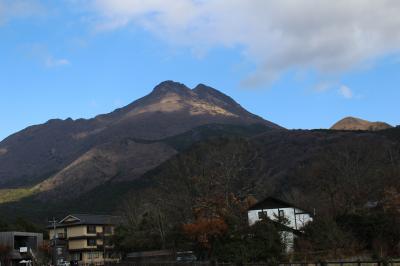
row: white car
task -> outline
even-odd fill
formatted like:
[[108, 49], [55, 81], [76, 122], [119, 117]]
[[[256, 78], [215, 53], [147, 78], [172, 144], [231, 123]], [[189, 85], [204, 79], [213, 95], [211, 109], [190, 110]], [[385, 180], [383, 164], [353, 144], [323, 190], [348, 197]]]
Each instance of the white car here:
[[58, 263], [57, 261], [57, 266], [70, 266], [70, 262], [66, 261], [59, 261]]

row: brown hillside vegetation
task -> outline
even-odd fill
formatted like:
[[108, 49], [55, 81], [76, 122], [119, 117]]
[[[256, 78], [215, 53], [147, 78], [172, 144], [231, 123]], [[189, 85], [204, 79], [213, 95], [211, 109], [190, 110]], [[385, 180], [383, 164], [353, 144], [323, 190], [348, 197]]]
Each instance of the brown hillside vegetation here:
[[[270, 131], [248, 138], [221, 138], [195, 144], [192, 148], [177, 155], [148, 173], [141, 179], [142, 185], [136, 184], [123, 198], [124, 203], [119, 209], [121, 214], [131, 213], [142, 214], [144, 219], [149, 215], [162, 218], [164, 232], [163, 237], [150, 228], [132, 227], [146, 235], [153, 233], [155, 248], [172, 242], [165, 241], [164, 236], [177, 237], [172, 235], [183, 222], [183, 232], [198, 242], [198, 246], [212, 250], [223, 241], [231, 248], [243, 240], [236, 243], [229, 230], [246, 224], [246, 202], [253, 197], [259, 200], [268, 195], [283, 198], [316, 213], [316, 222], [307, 227], [305, 234], [298, 242], [299, 261], [305, 257], [317, 259], [330, 259], [355, 255], [364, 252], [380, 252], [380, 256], [400, 254], [396, 248], [400, 240], [398, 208], [393, 208], [398, 200], [400, 193], [400, 183], [398, 179], [400, 172], [400, 145], [392, 136], [396, 135], [393, 131], [388, 138], [385, 131], [380, 132], [293, 131], [275, 132]], [[141, 244], [132, 240], [131, 245]], [[227, 255], [223, 250], [218, 255]]]

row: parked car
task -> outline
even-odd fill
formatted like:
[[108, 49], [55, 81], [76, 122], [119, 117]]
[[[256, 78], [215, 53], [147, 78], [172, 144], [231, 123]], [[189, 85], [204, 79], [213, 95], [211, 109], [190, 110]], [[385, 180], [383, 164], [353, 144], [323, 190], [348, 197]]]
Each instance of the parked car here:
[[57, 266], [70, 266], [70, 262], [62, 260], [60, 260], [57, 262]]
[[197, 261], [197, 257], [194, 255], [192, 251], [187, 251], [183, 252], [177, 252], [176, 257], [176, 261], [179, 262], [192, 262]]

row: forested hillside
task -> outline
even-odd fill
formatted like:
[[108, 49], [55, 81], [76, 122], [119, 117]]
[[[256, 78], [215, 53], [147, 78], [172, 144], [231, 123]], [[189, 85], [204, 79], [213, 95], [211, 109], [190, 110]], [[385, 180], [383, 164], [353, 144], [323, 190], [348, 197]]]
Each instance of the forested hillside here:
[[[400, 235], [398, 231], [399, 221], [398, 207], [400, 196], [400, 146], [398, 140], [400, 129], [396, 128], [389, 131], [373, 132], [360, 131], [356, 132], [320, 130], [314, 131], [294, 131], [276, 132], [270, 131], [250, 137], [221, 137], [196, 144], [145, 175], [141, 180], [140, 185], [127, 192], [123, 205], [118, 208], [120, 214], [135, 220], [131, 225], [132, 234], [128, 246], [132, 248], [145, 247], [160, 248], [167, 244], [175, 243], [181, 236], [179, 227], [187, 225], [196, 229], [193, 234], [199, 233], [200, 228], [216, 228], [222, 230], [220, 225], [225, 224], [232, 234], [238, 233], [235, 228], [246, 223], [246, 209], [251, 203], [270, 195], [287, 200], [314, 212], [316, 222], [307, 227], [304, 236], [298, 239], [298, 256], [310, 256], [327, 258], [338, 256], [350, 256], [365, 252], [378, 256], [398, 254], [397, 245]], [[162, 222], [164, 234], [160, 235], [156, 225], [152, 225], [151, 221]], [[222, 220], [203, 221], [201, 217], [218, 217]], [[153, 235], [150, 243], [139, 235]], [[216, 236], [211, 234], [209, 242]]]

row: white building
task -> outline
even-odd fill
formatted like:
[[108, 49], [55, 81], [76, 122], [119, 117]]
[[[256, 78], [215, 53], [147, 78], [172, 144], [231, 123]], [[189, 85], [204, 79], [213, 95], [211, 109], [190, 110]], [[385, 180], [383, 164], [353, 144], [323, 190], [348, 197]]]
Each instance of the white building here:
[[278, 222], [282, 224], [281, 236], [284, 243], [286, 244], [287, 250], [289, 252], [293, 250], [294, 239], [297, 235], [301, 233], [302, 229], [305, 225], [313, 220], [311, 213], [301, 208], [297, 207], [292, 204], [286, 202], [272, 197], [269, 197], [255, 204], [248, 209], [248, 220], [250, 226], [263, 219], [268, 219], [274, 222]]

